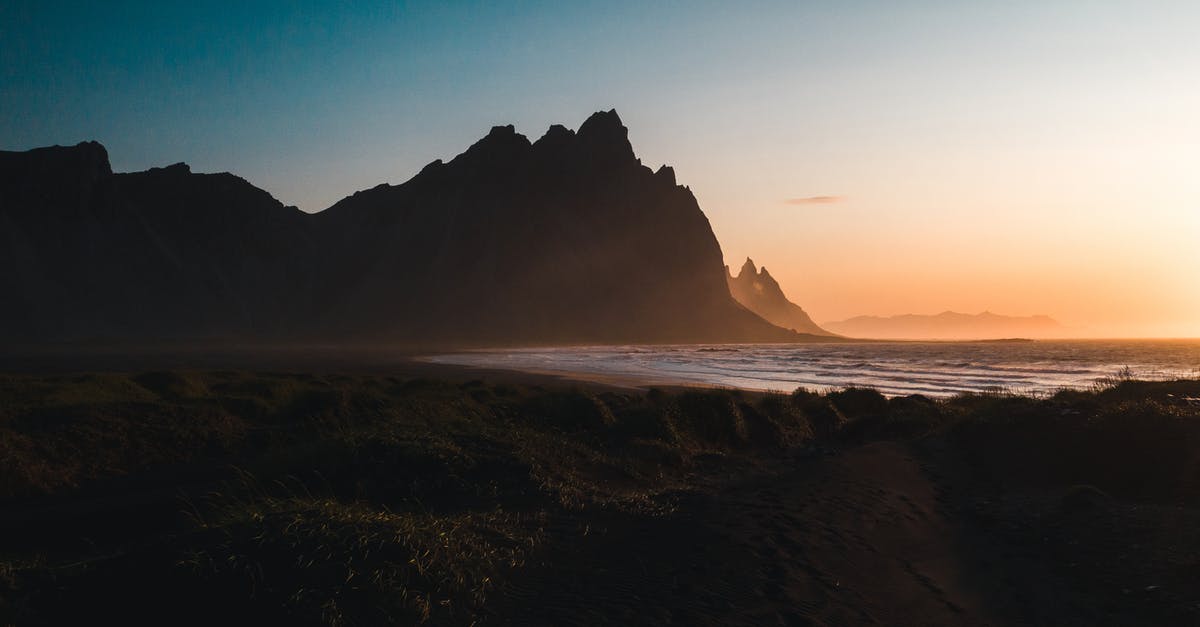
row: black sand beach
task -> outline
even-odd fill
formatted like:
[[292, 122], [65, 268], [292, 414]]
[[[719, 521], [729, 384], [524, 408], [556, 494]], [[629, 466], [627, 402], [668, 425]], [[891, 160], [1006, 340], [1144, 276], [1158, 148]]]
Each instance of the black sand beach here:
[[370, 372], [151, 371], [3, 376], [0, 433], [5, 461], [0, 618], [10, 624], [53, 624], [102, 619], [129, 623], [470, 624], [1179, 625], [1199, 619], [1200, 409], [1186, 400], [1200, 395], [1200, 382], [1122, 382], [1039, 400], [1007, 395], [885, 398], [870, 390], [782, 395], [711, 389], [634, 390], [510, 372], [480, 372], [407, 361]]

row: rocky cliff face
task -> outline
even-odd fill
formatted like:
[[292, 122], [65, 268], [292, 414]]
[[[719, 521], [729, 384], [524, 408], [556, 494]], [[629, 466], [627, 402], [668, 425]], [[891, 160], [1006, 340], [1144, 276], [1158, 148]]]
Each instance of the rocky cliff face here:
[[765, 267], [758, 271], [751, 259], [747, 258], [738, 275], [734, 276], [726, 266], [726, 277], [730, 292], [737, 301], [747, 308], [773, 324], [783, 328], [794, 330], [799, 333], [823, 336], [835, 336], [817, 325], [801, 307], [787, 299], [777, 281], [770, 275]]
[[231, 174], [194, 174], [183, 164], [131, 174], [112, 174], [104, 148], [94, 143], [0, 154], [1, 287], [12, 303], [0, 316], [4, 340], [32, 342], [90, 339], [128, 341], [205, 338], [485, 344], [587, 342], [787, 341], [796, 335], [769, 324], [731, 299], [717, 241], [690, 191], [678, 185], [671, 168], [647, 169], [634, 155], [619, 116], [613, 111], [594, 114], [575, 133], [557, 124], [533, 143], [510, 126], [498, 127], [449, 163], [434, 161], [402, 186], [382, 185], [354, 194], [319, 214], [304, 214]]

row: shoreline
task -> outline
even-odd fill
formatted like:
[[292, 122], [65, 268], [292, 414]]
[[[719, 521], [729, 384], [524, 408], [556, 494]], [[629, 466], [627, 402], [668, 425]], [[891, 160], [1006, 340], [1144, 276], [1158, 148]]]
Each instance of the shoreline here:
[[[165, 346], [161, 347], [60, 347], [38, 351], [8, 352], [0, 356], [0, 372], [12, 374], [62, 374], [103, 371], [138, 372], [161, 370], [238, 370], [266, 372], [382, 374], [443, 379], [460, 382], [477, 379], [513, 384], [567, 383], [630, 390], [657, 388], [733, 389], [789, 393], [800, 387], [811, 390], [835, 390], [847, 387], [872, 387], [891, 397], [918, 394], [947, 398], [965, 392], [1000, 392], [1037, 396], [1063, 389], [1088, 389], [1099, 380], [1129, 376], [1121, 369], [1133, 364], [1132, 379], [1157, 380], [1196, 378], [1200, 372], [1200, 355], [1191, 369], [1164, 361], [1140, 363], [1125, 356], [1082, 362], [1070, 352], [1084, 346], [1111, 344], [1120, 356], [1143, 344], [1152, 352], [1176, 342], [1190, 355], [1197, 353], [1195, 340], [1071, 340], [1036, 342], [907, 342], [804, 344], [587, 345], [564, 347], [411, 349], [399, 347], [284, 346], [249, 345], [238, 347]], [[1020, 369], [1028, 351], [1045, 354], [1035, 370], [1010, 377], [1013, 368]], [[772, 361], [772, 355], [790, 356], [793, 351], [807, 356], [795, 365]], [[1091, 367], [1092, 373], [1067, 376], [1056, 371]], [[661, 369], [660, 352], [671, 366]], [[943, 367], [935, 361], [963, 362]], [[1058, 352], [1069, 361], [1057, 362]], [[760, 362], [741, 365], [747, 359]]]
[[1021, 625], [1194, 624], [1200, 613], [1193, 566], [1200, 540], [1199, 408], [1200, 380], [1169, 383], [1120, 382], [1100, 390], [1060, 393], [1048, 399], [981, 395], [950, 398], [888, 397], [868, 389], [762, 395], [730, 389], [663, 389], [645, 392], [533, 373], [475, 369], [414, 361], [360, 374], [213, 370], [0, 376], [0, 443], [11, 461], [0, 498], [0, 623], [63, 624], [114, 617], [137, 623], [319, 623], [332, 606], [347, 623], [418, 623], [468, 625], [495, 618], [515, 624], [830, 624]]
[[891, 343], [853, 346], [709, 345], [556, 347], [503, 350], [482, 349], [417, 355], [413, 358], [428, 363], [523, 372], [636, 388], [670, 386], [722, 388], [789, 393], [799, 388], [825, 391], [856, 387], [874, 388], [888, 396], [924, 395], [945, 398], [965, 393], [1002, 393], [1044, 397], [1062, 390], [1086, 390], [1113, 380], [1135, 379], [1153, 381], [1200, 378], [1200, 342], [1005, 342]]

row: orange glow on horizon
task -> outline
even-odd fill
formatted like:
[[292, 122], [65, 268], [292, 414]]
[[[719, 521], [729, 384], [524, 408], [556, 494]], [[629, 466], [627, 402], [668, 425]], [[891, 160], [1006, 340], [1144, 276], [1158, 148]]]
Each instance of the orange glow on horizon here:
[[1063, 338], [1200, 338], [1200, 212], [1166, 212], [1153, 220], [1154, 212], [1101, 216], [1089, 221], [1066, 212], [1056, 216], [1050, 213], [942, 215], [940, 220], [901, 215], [870, 219], [876, 211], [847, 203], [828, 210], [818, 221], [811, 215], [793, 217], [768, 208], [762, 212], [792, 227], [723, 233], [721, 221], [713, 220], [729, 265], [737, 268], [747, 255], [768, 268], [790, 298], [805, 308], [819, 324], [860, 315], [936, 314], [947, 310], [971, 314], [987, 311], [1013, 316], [1048, 315], [1064, 325]]

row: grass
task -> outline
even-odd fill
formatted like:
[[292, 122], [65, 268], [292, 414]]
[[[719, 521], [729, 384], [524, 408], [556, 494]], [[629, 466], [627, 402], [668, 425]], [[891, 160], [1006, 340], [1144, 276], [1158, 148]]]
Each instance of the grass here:
[[443, 514], [416, 511], [396, 512], [359, 502], [349, 504], [333, 498], [316, 498], [308, 494], [279, 497], [265, 491], [244, 499], [224, 494], [211, 496], [196, 526], [217, 531], [219, 540], [191, 551], [179, 564], [202, 582], [216, 580], [222, 585], [248, 591], [254, 601], [280, 608], [290, 619], [336, 625], [364, 622], [386, 624], [423, 622], [437, 615], [441, 619], [469, 619], [472, 609], [484, 606], [493, 578], [503, 570], [522, 566], [527, 551], [537, 546], [538, 532], [519, 515], [496, 511]]
[[235, 611], [243, 620], [334, 625], [429, 622], [467, 625], [486, 618], [489, 595], [530, 560], [553, 559], [554, 547], [571, 542], [607, 516], [652, 517], [668, 515], [678, 494], [822, 447], [846, 447], [875, 439], [944, 440], [961, 450], [979, 474], [999, 483], [1074, 485], [1080, 494], [1196, 503], [1200, 496], [1200, 410], [1183, 399], [1200, 396], [1200, 381], [1140, 382], [1125, 378], [1044, 398], [975, 393], [938, 401], [920, 395], [887, 399], [872, 388], [761, 394], [727, 390], [616, 392], [587, 388], [521, 386], [397, 379], [392, 377], [230, 372], [151, 372], [147, 373], [0, 377], [0, 503], [0, 623], [71, 622], [135, 607], [146, 618], [211, 624]]

